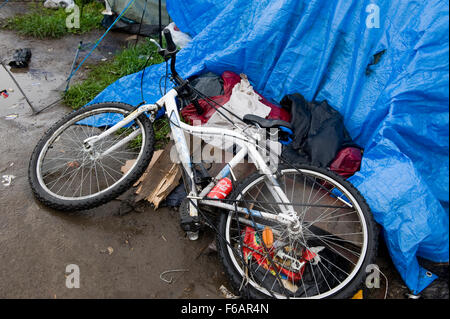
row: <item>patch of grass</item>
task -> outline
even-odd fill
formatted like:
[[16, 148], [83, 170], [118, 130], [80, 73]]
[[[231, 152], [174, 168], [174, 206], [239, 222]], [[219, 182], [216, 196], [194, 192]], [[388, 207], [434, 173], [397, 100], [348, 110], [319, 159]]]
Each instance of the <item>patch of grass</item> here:
[[[170, 139], [169, 132], [170, 134], [170, 127], [169, 122], [167, 118], [160, 118], [153, 123], [154, 130], [155, 134], [155, 143], [154, 147], [156, 151], [162, 149], [169, 143]], [[133, 150], [139, 150], [142, 145], [142, 135], [140, 135], [128, 143], [128, 147]], [[127, 136], [133, 132], [133, 130], [128, 128], [120, 128], [116, 133], [118, 136], [123, 134]]]
[[[93, 99], [108, 86], [120, 78], [124, 76], [138, 72], [142, 69], [149, 56], [148, 65], [163, 63], [164, 59], [157, 53], [156, 47], [148, 41], [139, 43], [135, 48], [134, 44], [118, 53], [112, 60], [89, 66], [89, 71], [85, 79], [71, 86], [67, 92], [63, 95], [64, 102], [69, 106], [76, 110], [90, 102]], [[155, 121], [154, 125], [156, 145], [155, 149], [163, 149], [170, 139], [167, 136], [171, 130], [167, 119], [162, 118]], [[130, 142], [130, 147], [135, 148], [139, 148], [142, 142], [140, 135], [138, 138]], [[119, 130], [120, 133], [124, 132]]]
[[117, 54], [112, 60], [89, 66], [89, 71], [86, 78], [81, 82], [72, 85], [63, 97], [65, 103], [74, 109], [78, 109], [89, 102], [108, 86], [120, 78], [127, 75], [140, 71], [143, 67], [149, 55], [150, 55], [149, 65], [162, 63], [164, 60], [157, 52], [156, 47], [148, 41], [139, 43], [137, 46], [126, 48]]
[[[139, 135], [128, 143], [128, 148], [132, 150], [140, 150], [140, 149], [142, 146], [142, 135]], [[124, 135], [124, 137], [125, 137], [133, 133], [134, 131], [133, 129], [129, 128], [122, 128], [117, 131], [114, 133], [118, 136]]]
[[93, 2], [85, 5], [80, 20], [80, 24], [78, 29], [74, 28], [68, 29], [66, 26], [66, 19], [71, 13], [65, 12], [65, 9], [56, 9], [58, 10], [43, 8], [42, 3], [30, 5], [30, 12], [9, 18], [2, 21], [2, 27], [11, 30], [16, 30], [19, 34], [33, 37], [41, 39], [46, 38], [60, 38], [68, 34], [82, 34], [101, 27], [101, 23], [103, 16], [101, 13], [103, 6], [101, 3]]
[[155, 145], [155, 149], [157, 150], [164, 149], [164, 148], [170, 140], [169, 134], [171, 130], [170, 128], [169, 121], [166, 117], [158, 119], [154, 122], [155, 140], [156, 141]]

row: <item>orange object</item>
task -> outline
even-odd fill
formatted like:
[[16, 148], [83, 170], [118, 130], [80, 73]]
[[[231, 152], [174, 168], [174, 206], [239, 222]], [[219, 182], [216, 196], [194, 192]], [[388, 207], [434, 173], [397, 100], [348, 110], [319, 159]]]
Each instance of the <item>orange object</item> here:
[[263, 240], [263, 241], [268, 249], [272, 248], [274, 241], [273, 233], [270, 227], [266, 226], [262, 234]]
[[354, 295], [352, 299], [363, 299], [363, 291], [361, 290], [359, 291]]
[[71, 161], [73, 162], [68, 162], [67, 165], [69, 168], [78, 168], [80, 167], [80, 163], [77, 161]]

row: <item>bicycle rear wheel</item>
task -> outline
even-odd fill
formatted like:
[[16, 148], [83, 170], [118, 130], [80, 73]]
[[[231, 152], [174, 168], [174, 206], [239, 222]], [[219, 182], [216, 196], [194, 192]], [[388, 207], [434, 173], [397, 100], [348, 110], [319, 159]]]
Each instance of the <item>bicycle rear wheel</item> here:
[[[133, 106], [121, 103], [102, 103], [85, 107], [69, 114], [50, 128], [38, 143], [31, 157], [28, 174], [31, 187], [36, 198], [45, 205], [63, 211], [73, 211], [89, 209], [99, 206], [115, 198], [130, 188], [146, 169], [153, 155], [154, 135], [152, 124], [146, 115], [142, 115], [125, 127], [96, 143], [93, 150], [87, 151], [83, 143], [86, 139], [100, 134], [135, 110]], [[113, 150], [106, 155], [105, 150]], [[116, 150], [111, 148], [120, 145]]]
[[[228, 277], [236, 293], [252, 298], [348, 298], [362, 285], [366, 274], [366, 267], [374, 262], [376, 255], [378, 230], [369, 208], [361, 194], [346, 180], [327, 170], [309, 166], [295, 168], [282, 167], [280, 171], [279, 184], [289, 199], [302, 225], [302, 229], [300, 233], [274, 221], [255, 216], [246, 218], [232, 211], [221, 215], [219, 223], [218, 250]], [[264, 175], [254, 174], [241, 184], [231, 197], [239, 206], [268, 213], [279, 214], [280, 210], [270, 192]]]

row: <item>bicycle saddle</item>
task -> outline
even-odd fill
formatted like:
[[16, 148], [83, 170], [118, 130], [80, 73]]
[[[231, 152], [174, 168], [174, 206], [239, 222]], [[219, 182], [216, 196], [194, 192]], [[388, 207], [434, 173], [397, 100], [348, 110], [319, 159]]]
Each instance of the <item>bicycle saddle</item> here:
[[252, 114], [248, 114], [244, 116], [243, 121], [247, 124], [253, 125], [256, 124], [262, 128], [277, 128], [284, 127], [289, 129], [292, 130], [292, 125], [288, 122], [282, 120], [266, 119]]
[[268, 129], [275, 128], [279, 129], [279, 142], [284, 145], [288, 145], [292, 143], [294, 134], [292, 125], [288, 122], [281, 120], [267, 119], [251, 114], [246, 114], [243, 119], [244, 123], [251, 125], [257, 125], [262, 128]]

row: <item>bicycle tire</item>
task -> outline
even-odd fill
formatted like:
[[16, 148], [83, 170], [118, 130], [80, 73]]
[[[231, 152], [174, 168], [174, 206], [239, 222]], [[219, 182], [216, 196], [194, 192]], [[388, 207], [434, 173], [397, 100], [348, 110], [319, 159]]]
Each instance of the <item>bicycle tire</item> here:
[[[352, 297], [357, 290], [362, 288], [366, 277], [366, 267], [374, 263], [376, 258], [378, 245], [377, 239], [379, 231], [378, 226], [374, 220], [369, 207], [363, 197], [355, 187], [349, 182], [338, 175], [326, 169], [304, 165], [296, 167], [296, 169], [317, 172], [330, 178], [346, 189], [356, 200], [361, 208], [367, 227], [368, 237], [366, 254], [357, 274], [341, 289], [325, 298], [342, 299]], [[233, 214], [233, 212], [225, 213], [220, 214], [218, 225], [218, 234], [216, 238], [218, 253], [226, 275], [235, 293], [245, 298], [256, 299], [272, 298], [274, 296], [255, 288], [251, 285], [247, 285], [245, 291], [241, 290], [243, 279], [242, 273], [237, 269], [236, 264], [232, 260], [229, 247], [232, 244], [226, 240], [227, 236], [227, 223]], [[233, 191], [229, 198], [234, 201], [239, 198], [247, 187], [262, 177], [260, 173], [254, 173], [236, 187], [238, 188]], [[281, 166], [280, 171], [292, 169], [291, 167], [285, 166]]]
[[28, 171], [29, 182], [34, 196], [37, 200], [46, 206], [61, 211], [77, 211], [91, 209], [102, 205], [116, 198], [130, 188], [144, 172], [151, 160], [154, 150], [155, 138], [152, 124], [148, 117], [144, 114], [139, 116], [136, 121], [142, 125], [146, 137], [144, 141], [142, 153], [133, 168], [128, 171], [120, 181], [105, 191], [86, 199], [72, 200], [67, 200], [59, 198], [47, 190], [42, 186], [37, 172], [38, 162], [39, 158], [44, 147], [49, 140], [54, 137], [55, 132], [67, 123], [76, 119], [84, 114], [92, 111], [101, 113], [102, 110], [109, 110], [113, 109], [123, 113], [125, 116], [137, 109], [129, 104], [114, 102], [105, 102], [84, 107], [68, 114], [52, 126], [43, 136], [37, 144], [31, 156]]

